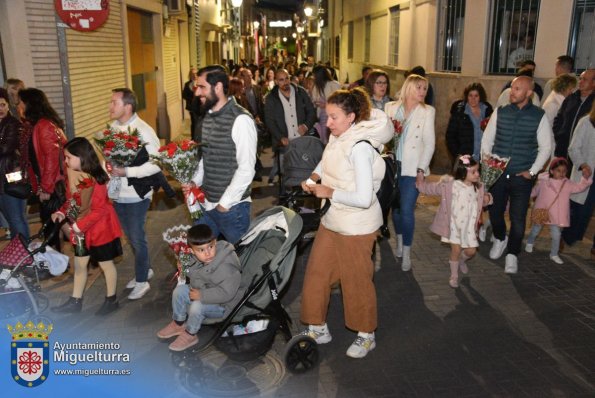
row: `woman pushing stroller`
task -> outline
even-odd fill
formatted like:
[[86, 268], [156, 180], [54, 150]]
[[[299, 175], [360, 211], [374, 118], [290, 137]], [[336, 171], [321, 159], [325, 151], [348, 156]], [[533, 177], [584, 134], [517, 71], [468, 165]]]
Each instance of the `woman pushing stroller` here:
[[330, 296], [331, 286], [337, 282], [341, 282], [346, 327], [359, 333], [346, 354], [353, 358], [364, 358], [376, 345], [374, 332], [377, 326], [376, 294], [373, 279], [374, 268], [371, 258], [378, 228], [382, 225], [382, 210], [375, 194], [379, 187], [385, 171], [385, 163], [375, 150], [392, 138], [394, 128], [389, 118], [381, 111], [372, 108], [368, 95], [360, 87], [348, 90], [338, 90], [327, 99], [326, 112], [328, 116], [327, 126], [331, 132], [330, 138], [321, 160], [309, 179], [302, 183], [302, 188], [320, 198], [330, 200], [330, 207], [323, 216], [311, 252], [306, 271], [302, 295], [301, 319], [308, 327], [303, 334], [313, 338], [319, 344], [329, 343], [332, 338], [326, 323], [326, 319]]

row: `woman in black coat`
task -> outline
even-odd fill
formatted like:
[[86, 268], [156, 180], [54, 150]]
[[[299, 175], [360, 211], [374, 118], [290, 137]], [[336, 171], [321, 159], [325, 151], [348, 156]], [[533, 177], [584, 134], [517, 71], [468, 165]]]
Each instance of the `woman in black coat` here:
[[480, 151], [482, 134], [483, 133], [482, 122], [492, 114], [493, 110], [492, 106], [487, 101], [487, 97], [484, 87], [479, 83], [472, 83], [464, 89], [464, 99], [455, 101], [451, 107], [451, 116], [448, 125], [446, 135], [446, 140], [447, 146], [453, 157], [464, 154], [469, 154], [479, 161], [481, 155]]

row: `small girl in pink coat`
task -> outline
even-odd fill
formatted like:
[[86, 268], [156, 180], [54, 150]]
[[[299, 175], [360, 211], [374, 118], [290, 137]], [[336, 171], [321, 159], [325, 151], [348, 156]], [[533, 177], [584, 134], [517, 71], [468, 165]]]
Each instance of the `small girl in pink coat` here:
[[[563, 228], [569, 226], [570, 195], [574, 193], [582, 192], [590, 186], [592, 182], [592, 178], [588, 180], [582, 177], [580, 182], [573, 182], [566, 177], [568, 168], [568, 162], [565, 158], [557, 157], [552, 160], [548, 172], [541, 173], [538, 178], [538, 183], [532, 190], [531, 197], [536, 197], [534, 205], [534, 208], [549, 208], [549, 223], [552, 242], [550, 253], [550, 259], [558, 264], [563, 264], [563, 260], [558, 255], [561, 233]], [[525, 251], [529, 253], [533, 252], [533, 246], [536, 239], [544, 225], [533, 224], [527, 240]]]
[[416, 185], [417, 189], [424, 194], [441, 196], [440, 206], [430, 227], [431, 231], [441, 236], [443, 241], [451, 244], [451, 251], [449, 262], [451, 272], [449, 281], [449, 285], [453, 288], [458, 288], [458, 269], [465, 275], [468, 271], [466, 261], [475, 255], [478, 246], [477, 233], [478, 225], [482, 208], [491, 203], [491, 195], [484, 192], [484, 187], [480, 181], [479, 164], [469, 155], [463, 155], [458, 157], [453, 170], [454, 178], [448, 176], [441, 178], [440, 182], [432, 183], [422, 182]]

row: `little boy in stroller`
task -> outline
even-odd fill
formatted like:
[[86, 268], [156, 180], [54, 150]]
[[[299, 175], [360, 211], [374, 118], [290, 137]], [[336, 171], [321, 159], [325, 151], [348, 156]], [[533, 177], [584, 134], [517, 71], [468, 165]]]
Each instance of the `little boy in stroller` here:
[[168, 347], [173, 351], [183, 351], [197, 344], [198, 340], [197, 334], [205, 318], [222, 318], [228, 315], [243, 296], [243, 291], [240, 287], [241, 280], [240, 263], [232, 244], [225, 241], [217, 241], [211, 229], [206, 225], [196, 225], [188, 230], [187, 239], [195, 260], [188, 268], [188, 276], [190, 284], [181, 284], [176, 287], [172, 296], [173, 320], [156, 334], [160, 338], [165, 339], [178, 336]]

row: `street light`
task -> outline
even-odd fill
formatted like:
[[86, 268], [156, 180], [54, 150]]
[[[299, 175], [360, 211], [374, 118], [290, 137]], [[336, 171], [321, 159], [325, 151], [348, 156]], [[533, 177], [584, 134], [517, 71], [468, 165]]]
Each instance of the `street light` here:
[[308, 6], [307, 5], [304, 9], [304, 13], [306, 17], [310, 18], [312, 16], [313, 12], [313, 11], [312, 7]]
[[255, 30], [259, 30], [258, 29], [260, 26], [260, 22], [258, 21], [253, 21], [253, 26]]

